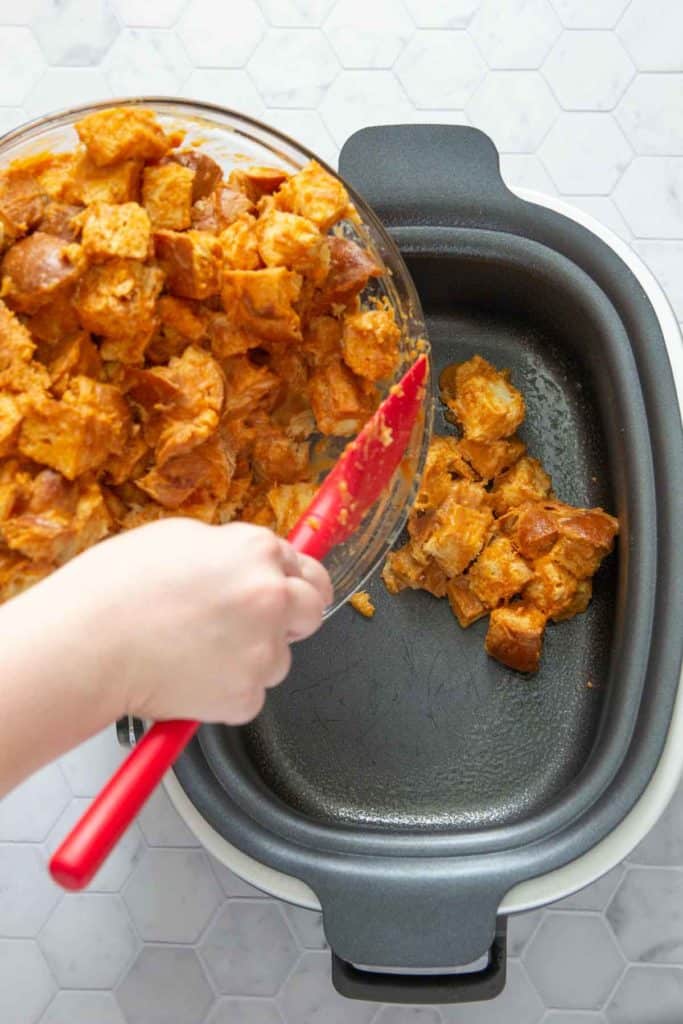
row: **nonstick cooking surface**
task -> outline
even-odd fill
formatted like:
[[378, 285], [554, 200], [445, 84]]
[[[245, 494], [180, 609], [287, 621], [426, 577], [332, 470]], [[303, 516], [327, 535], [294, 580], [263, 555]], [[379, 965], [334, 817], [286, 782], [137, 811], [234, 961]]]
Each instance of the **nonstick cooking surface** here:
[[[534, 677], [520, 676], [487, 657], [482, 646], [488, 620], [462, 631], [446, 603], [420, 591], [388, 596], [378, 575], [368, 584], [378, 611], [370, 621], [345, 607], [312, 639], [295, 647], [293, 670], [284, 685], [270, 694], [265, 710], [253, 725], [239, 732], [240, 762], [291, 808], [320, 822], [362, 824], [380, 828], [471, 830], [516, 822], [547, 807], [580, 772], [594, 743], [602, 709], [613, 617], [617, 556], [611, 556], [595, 578], [594, 598], [586, 614], [548, 628], [541, 669]], [[479, 353], [499, 367], [509, 367], [527, 402], [527, 416], [520, 435], [551, 474], [558, 497], [574, 504], [601, 505], [614, 512], [599, 414], [587, 369], [575, 359], [564, 335], [573, 326], [568, 318], [552, 323], [542, 314], [525, 312], [512, 274], [489, 282], [485, 310], [476, 303], [478, 287], [468, 294], [467, 274], [459, 275], [457, 287], [444, 274], [444, 263], [423, 258], [407, 262], [420, 292], [432, 344], [436, 376], [445, 365]], [[453, 432], [438, 408], [434, 432]]]

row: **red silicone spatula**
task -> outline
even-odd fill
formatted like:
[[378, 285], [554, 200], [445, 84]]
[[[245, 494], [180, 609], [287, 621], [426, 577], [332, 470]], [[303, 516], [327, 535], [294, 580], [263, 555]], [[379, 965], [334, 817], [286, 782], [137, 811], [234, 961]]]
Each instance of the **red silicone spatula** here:
[[[388, 483], [404, 455], [421, 406], [428, 370], [427, 357], [421, 355], [383, 402], [355, 440], [349, 444], [338, 462], [326, 478], [309, 507], [290, 533], [288, 539], [297, 550], [320, 560], [333, 547], [349, 537]], [[79, 890], [87, 885], [157, 785], [198, 729], [200, 722], [179, 720], [159, 722], [153, 725], [119, 768], [51, 858], [50, 871], [53, 878], [66, 889]]]

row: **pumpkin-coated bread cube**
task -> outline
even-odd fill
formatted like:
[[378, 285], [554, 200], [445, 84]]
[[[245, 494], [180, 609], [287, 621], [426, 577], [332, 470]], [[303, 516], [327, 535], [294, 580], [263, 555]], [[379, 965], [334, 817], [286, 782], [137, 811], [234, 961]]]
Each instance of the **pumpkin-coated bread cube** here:
[[501, 516], [510, 509], [531, 501], [539, 501], [551, 495], [552, 481], [538, 460], [524, 455], [508, 470], [496, 478], [491, 493], [493, 507], [497, 516]]
[[469, 464], [480, 479], [486, 483], [509, 468], [520, 458], [525, 454], [526, 446], [520, 439], [514, 437], [509, 439], [490, 441], [480, 441], [464, 438], [459, 442], [459, 448], [463, 457]]
[[110, 454], [104, 466], [107, 482], [114, 485], [120, 485], [129, 480], [135, 481], [142, 474], [144, 464], [149, 454], [149, 447], [144, 439], [141, 424], [133, 423], [123, 449], [120, 453]]
[[415, 557], [413, 545], [409, 543], [391, 552], [388, 556], [382, 571], [382, 578], [388, 591], [392, 594], [399, 594], [403, 589], [425, 590], [438, 598], [446, 596], [447, 576], [434, 560], [420, 561]]
[[474, 475], [469, 465], [462, 457], [457, 439], [453, 437], [434, 435], [430, 443], [418, 494], [413, 507], [416, 512], [434, 510], [450, 495], [455, 478], [472, 479]]
[[28, 362], [32, 357], [35, 349], [35, 345], [29, 332], [13, 312], [0, 300], [0, 371], [10, 368], [15, 362]]
[[148, 473], [136, 481], [137, 486], [165, 508], [177, 509], [200, 490], [207, 490], [214, 500], [214, 505], [227, 497], [235, 464], [219, 437], [214, 437], [188, 451], [171, 458], [161, 466], [157, 465]]
[[215, 236], [207, 232], [191, 230], [182, 233], [166, 230], [161, 230], [154, 233], [154, 240], [156, 256], [166, 276], [166, 286], [169, 292], [181, 297], [202, 300], [218, 293], [220, 289], [220, 271], [222, 259], [222, 250]]
[[127, 405], [116, 387], [93, 381], [85, 377], [76, 377], [60, 401], [39, 394], [31, 395], [25, 403], [24, 417], [19, 440], [19, 450], [24, 456], [58, 471], [70, 481], [86, 471], [96, 469], [103, 465], [111, 453], [123, 450], [130, 424], [130, 415]]
[[525, 600], [539, 609], [550, 619], [566, 618], [568, 609], [572, 608], [578, 587], [578, 580], [572, 573], [553, 560], [552, 553], [536, 560], [533, 565], [533, 578], [526, 585], [522, 595]]
[[172, 331], [176, 335], [195, 343], [206, 337], [207, 329], [205, 319], [199, 314], [199, 308], [190, 301], [181, 299], [170, 295], [163, 295], [159, 298], [157, 307], [163, 331]]
[[252, 460], [256, 481], [273, 481], [277, 483], [295, 483], [306, 479], [310, 476], [309, 453], [309, 443], [295, 441], [287, 436], [284, 432], [276, 427], [257, 432], [254, 442]]
[[264, 365], [257, 365], [244, 355], [239, 355], [225, 360], [222, 364], [226, 382], [224, 416], [231, 419], [237, 419], [255, 411], [259, 407], [271, 408], [282, 386], [279, 378]]
[[256, 203], [264, 196], [272, 194], [287, 180], [289, 174], [281, 168], [266, 166], [255, 165], [244, 168], [236, 168], [230, 173], [229, 182], [232, 187], [249, 197], [252, 202]]
[[4, 602], [21, 593], [29, 587], [47, 576], [52, 571], [53, 567], [50, 563], [34, 561], [9, 550], [5, 551], [0, 550], [0, 602]]
[[340, 359], [341, 352], [342, 322], [333, 316], [318, 316], [310, 319], [303, 329], [303, 338], [301, 350], [309, 366], [314, 367], [320, 366], [331, 359]]
[[143, 260], [148, 256], [151, 232], [150, 221], [147, 211], [137, 203], [130, 202], [119, 204], [112, 204], [97, 202], [88, 207], [84, 217], [82, 236], [83, 250], [91, 260], [98, 261], [111, 257], [119, 257]]
[[47, 363], [52, 393], [60, 397], [68, 387], [72, 377], [81, 375], [96, 378], [100, 376], [102, 369], [102, 361], [99, 352], [86, 331], [78, 331], [72, 335], [65, 337], [52, 347]]
[[52, 345], [81, 329], [79, 319], [73, 304], [74, 288], [69, 287], [56, 293], [54, 297], [34, 314], [25, 320], [34, 339]]
[[393, 312], [388, 309], [379, 308], [348, 315], [344, 322], [342, 341], [343, 356], [346, 363], [355, 373], [372, 381], [376, 381], [388, 378], [395, 372], [399, 359], [399, 343], [401, 335], [400, 329], [394, 319]]
[[307, 218], [273, 209], [259, 218], [255, 226], [255, 231], [260, 257], [266, 266], [277, 267], [281, 265], [311, 278], [314, 283], [321, 283], [329, 271], [330, 257], [328, 242], [315, 225]]
[[218, 185], [222, 177], [222, 171], [218, 163], [212, 158], [196, 149], [189, 149], [178, 152], [173, 152], [162, 158], [161, 164], [176, 163], [192, 171], [194, 176], [193, 180], [192, 199], [193, 204], [209, 196]]
[[0, 235], [6, 240], [16, 240], [30, 230], [38, 226], [48, 204], [48, 197], [34, 176], [24, 171], [6, 171], [0, 175]]
[[525, 403], [521, 392], [509, 382], [509, 371], [498, 371], [479, 357], [475, 358], [460, 366], [455, 374], [454, 387], [451, 391], [452, 382], [450, 376], [444, 388], [444, 374], [440, 379], [441, 393], [449, 409], [453, 412], [462, 428], [465, 438], [480, 441], [492, 441], [511, 436], [523, 421], [525, 414]]
[[526, 503], [518, 507], [511, 508], [498, 522], [499, 531], [509, 537], [517, 549], [524, 558], [531, 560], [537, 559], [548, 553], [553, 547], [560, 533], [551, 507], [542, 501]]
[[311, 312], [314, 314], [340, 311], [351, 303], [356, 296], [365, 288], [370, 278], [382, 275], [383, 269], [379, 262], [367, 251], [354, 242], [343, 237], [329, 236], [328, 241], [330, 256], [330, 264], [327, 276], [319, 290], [314, 293]]
[[19, 435], [22, 419], [22, 414], [17, 399], [10, 394], [0, 393], [0, 457], [6, 457], [14, 452]]
[[303, 169], [295, 174], [282, 184], [275, 195], [276, 204], [279, 209], [306, 217], [314, 223], [321, 231], [325, 232], [351, 211], [348, 194], [340, 181], [312, 159]]
[[551, 553], [553, 559], [579, 578], [592, 576], [597, 570], [603, 558], [612, 551], [615, 536], [619, 533], [619, 520], [600, 509], [577, 509], [556, 503], [553, 513], [558, 527], [559, 538]]
[[287, 535], [310, 504], [318, 488], [317, 484], [302, 482], [287, 484], [278, 484], [270, 488], [267, 493], [267, 500], [272, 509], [275, 516], [275, 531], [282, 536]]
[[156, 300], [163, 286], [164, 276], [159, 267], [147, 265], [133, 259], [113, 258], [104, 263], [92, 266], [83, 276], [79, 282], [74, 301], [81, 325], [92, 333], [118, 339], [142, 337], [147, 341], [157, 325]]
[[143, 108], [121, 107], [94, 112], [76, 123], [76, 131], [96, 166], [103, 167], [132, 158], [143, 160], [158, 160], [169, 150], [172, 141], [164, 132], [152, 111]]
[[83, 271], [85, 263], [81, 246], [41, 232], [36, 232], [11, 247], [2, 260], [2, 282], [1, 293], [8, 305], [18, 312], [32, 313], [53, 299], [57, 293], [75, 282]]
[[452, 611], [462, 628], [466, 628], [485, 615], [488, 610], [472, 590], [466, 575], [447, 580], [446, 594]]
[[309, 383], [309, 398], [319, 431], [325, 435], [349, 436], [357, 433], [374, 409], [372, 397], [363, 386], [363, 382], [339, 359], [331, 359], [313, 371]]
[[223, 255], [223, 266], [225, 270], [257, 270], [263, 266], [259, 250], [258, 237], [256, 231], [257, 222], [255, 218], [248, 215], [244, 215], [222, 230], [218, 237]]
[[140, 193], [141, 163], [135, 160], [128, 160], [111, 167], [98, 168], [86, 154], [82, 153], [75, 158], [56, 198], [63, 199], [70, 203], [81, 203], [89, 205], [98, 201], [115, 204], [138, 200]]
[[488, 607], [492, 608], [521, 592], [524, 587], [533, 577], [533, 571], [526, 561], [521, 558], [508, 538], [496, 535], [483, 550], [468, 572], [469, 583], [477, 597]]
[[81, 234], [83, 209], [81, 205], [50, 199], [47, 204], [41, 217], [36, 226], [37, 230], [63, 239], [70, 242], [78, 241]]
[[233, 270], [224, 270], [221, 294], [223, 306], [236, 328], [255, 337], [255, 347], [260, 341], [271, 342], [283, 342], [300, 341], [302, 336], [299, 316], [294, 307], [301, 291], [301, 276], [283, 267], [269, 267], [262, 270], [251, 271]]
[[430, 529], [421, 546], [425, 553], [435, 560], [449, 577], [458, 577], [477, 556], [485, 543], [490, 531], [493, 516], [489, 509], [470, 508], [459, 504], [449, 498], [436, 512]]
[[508, 667], [519, 672], [531, 673], [537, 671], [539, 667], [546, 619], [542, 612], [530, 605], [520, 602], [511, 605], [495, 609], [491, 613], [485, 644], [485, 648], [488, 654]]
[[[238, 220], [248, 215], [256, 214], [256, 208], [246, 195], [221, 182], [209, 194], [193, 202], [192, 213], [192, 226], [199, 230], [205, 230], [217, 234]], [[196, 176], [192, 194], [196, 191]]]
[[142, 181], [142, 202], [155, 229], [165, 229], [181, 231], [190, 227], [192, 222], [191, 218], [194, 175], [193, 171], [177, 163], [168, 163], [144, 167]]

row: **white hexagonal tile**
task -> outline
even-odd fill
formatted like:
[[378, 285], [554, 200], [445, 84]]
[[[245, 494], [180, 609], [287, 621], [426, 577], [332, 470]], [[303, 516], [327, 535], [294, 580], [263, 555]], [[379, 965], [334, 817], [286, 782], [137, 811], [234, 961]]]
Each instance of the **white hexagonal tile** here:
[[60, 815], [71, 799], [71, 792], [57, 764], [51, 764], [42, 769], [6, 796], [0, 802], [0, 841], [19, 842], [39, 842], [44, 840], [51, 827]]
[[624, 171], [631, 157], [630, 147], [611, 115], [598, 113], [563, 113], [556, 121], [540, 147], [539, 154], [560, 192], [570, 194], [609, 194]]
[[24, 99], [45, 68], [45, 63], [40, 49], [29, 28], [0, 26], [0, 94], [7, 105], [21, 105]]
[[191, 60], [199, 67], [241, 67], [249, 59], [265, 30], [265, 22], [255, 0], [240, 0], [238, 25], [234, 24], [229, 9], [221, 0], [189, 0], [189, 4], [177, 24], [176, 31], [185, 45]]
[[609, 995], [624, 967], [624, 962], [611, 932], [600, 916], [575, 913], [547, 913], [523, 955], [523, 960], [534, 984], [547, 1006], [559, 1009], [591, 1009], [600, 1008]]
[[628, 226], [612, 199], [604, 196], [564, 196], [567, 201], [595, 217], [599, 221], [608, 227], [624, 240], [630, 242], [632, 235]]
[[[683, 864], [683, 785], [679, 785], [666, 811], [646, 837], [627, 858], [629, 864], [649, 866], [666, 866], [677, 867]], [[654, 251], [658, 248], [658, 243], [637, 243], [636, 250], [647, 260], [646, 253], [652, 245]], [[679, 320], [683, 319], [679, 312]], [[658, 275], [653, 266], [653, 271]], [[671, 288], [671, 284], [665, 287]]]
[[510, 188], [526, 188], [553, 195], [557, 194], [557, 189], [543, 164], [536, 155], [526, 154], [500, 154], [500, 161], [501, 175]]
[[630, 868], [607, 909], [607, 918], [623, 952], [631, 962], [642, 962], [676, 964], [683, 962], [683, 876], [678, 870], [662, 868]]
[[606, 1024], [606, 1018], [602, 1013], [596, 1012], [595, 1013], [582, 1011], [550, 1011], [543, 1019], [542, 1024]]
[[172, 847], [195, 847], [200, 845], [195, 835], [186, 825], [171, 802], [164, 788], [160, 786], [152, 795], [143, 808], [138, 817], [138, 823], [149, 846]]
[[331, 165], [336, 166], [338, 154], [338, 149], [319, 113], [312, 110], [289, 110], [281, 109], [268, 111], [268, 122], [274, 127], [310, 149], [318, 156]]
[[375, 0], [369, 5], [366, 0], [338, 0], [324, 26], [324, 30], [334, 49], [342, 66], [349, 68], [388, 68], [392, 66], [414, 30], [413, 23], [399, 0]]
[[177, 94], [178, 88], [189, 76], [191, 66], [184, 48], [174, 32], [161, 29], [127, 29], [122, 31], [108, 52], [102, 64], [110, 87], [115, 95]]
[[39, 14], [31, 23], [41, 48], [48, 62], [53, 65], [82, 66], [97, 64], [120, 32], [120, 24], [107, 0], [64, 0], [58, 4], [51, 4], [47, 10]]
[[230, 898], [267, 898], [265, 894], [245, 882], [224, 865], [220, 862], [213, 858], [209, 858], [212, 867], [224, 894]]
[[52, 882], [41, 857], [39, 849], [34, 846], [13, 844], [0, 846], [0, 933], [5, 937], [35, 937], [60, 898], [61, 893]]
[[676, 1024], [681, 1018], [681, 1006], [683, 1006], [683, 968], [677, 967], [631, 966], [626, 972], [619, 984], [606, 1010], [606, 1016], [609, 1024], [639, 1024], [660, 1021], [664, 1024]]
[[56, 990], [55, 981], [35, 941], [0, 939], [0, 1020], [7, 1024], [36, 1024]]
[[341, 73], [328, 91], [320, 106], [319, 110], [334, 140], [340, 146], [356, 131], [369, 125], [394, 124], [415, 120], [415, 112], [392, 73], [387, 71], [346, 71]]
[[437, 108], [463, 108], [484, 76], [485, 66], [469, 35], [463, 32], [441, 32], [417, 31], [397, 62], [394, 70], [415, 106], [422, 109]]
[[107, 989], [114, 986], [140, 947], [123, 904], [118, 896], [92, 893], [67, 895], [51, 915], [39, 936], [40, 946], [60, 985], [65, 988], [94, 989]]
[[72, 791], [75, 796], [88, 797], [96, 796], [127, 754], [118, 743], [114, 728], [108, 727], [92, 738], [66, 754], [60, 760], [61, 767]]
[[85, 96], [90, 103], [111, 97], [111, 91], [104, 75], [98, 68], [87, 68], [57, 67], [48, 69], [35, 84], [24, 99], [24, 107], [30, 116], [39, 116], [50, 110], [70, 107], [83, 103]]
[[330, 955], [326, 952], [309, 952], [304, 954], [284, 986], [278, 1000], [288, 1024], [369, 1024], [377, 1012], [377, 1004], [345, 999], [338, 995], [332, 985], [330, 973]]
[[13, 130], [23, 123], [29, 118], [24, 108], [18, 107], [0, 108], [0, 136], [8, 132]]
[[231, 900], [210, 927], [200, 943], [199, 954], [216, 988], [223, 994], [272, 996], [276, 994], [297, 959], [298, 948], [277, 904], [271, 901]]
[[116, 997], [123, 1011], [128, 1024], [202, 1024], [213, 1002], [213, 993], [195, 951], [189, 948], [146, 945], [117, 989]]
[[613, 108], [635, 74], [635, 69], [628, 55], [614, 33], [602, 31], [563, 32], [543, 64], [543, 72], [563, 108], [569, 110], [609, 110]]
[[276, 107], [316, 107], [339, 70], [338, 61], [325, 36], [320, 31], [303, 29], [299, 30], [274, 29], [268, 31], [256, 49], [248, 65], [249, 71], [266, 105]]
[[242, 70], [196, 69], [190, 75], [180, 91], [181, 95], [190, 99], [213, 103], [258, 118], [266, 116], [266, 108], [260, 95], [246, 72]]
[[563, 24], [569, 28], [613, 28], [631, 0], [552, 0], [553, 5]]
[[42, 1018], [39, 1024], [126, 1024], [124, 1017], [112, 994], [108, 992], [86, 991], [61, 991], [55, 998]]
[[250, 998], [252, 999], [221, 999], [217, 1001], [207, 1019], [205, 1024], [284, 1024], [283, 1019], [275, 1003], [270, 1000]]
[[553, 904], [553, 910], [570, 910], [603, 911], [607, 906], [624, 874], [625, 869], [619, 865], [590, 885], [574, 894]]
[[467, 111], [473, 124], [485, 131], [494, 141], [499, 151], [518, 152], [524, 153], [535, 150], [547, 133], [558, 113], [558, 107], [544, 79], [536, 72], [517, 72], [502, 71], [489, 73], [467, 103]]
[[13, 0], [0, 0], [0, 24], [7, 25], [31, 25], [35, 19], [49, 11], [52, 6], [51, 0], [27, 0], [19, 5]]
[[539, 924], [543, 916], [543, 910], [538, 910], [511, 915], [508, 920], [507, 950], [510, 957], [519, 958]]
[[[683, 241], [669, 242], [644, 241], [636, 243], [634, 247], [652, 272], [664, 290], [678, 320], [683, 322]], [[669, 842], [674, 843], [676, 832], [680, 832], [680, 825], [678, 830], [668, 830], [660, 836], [648, 837], [634, 853], [631, 858], [632, 863], [648, 863], [648, 858], [652, 858], [651, 863], [655, 863], [657, 859], [662, 860], [666, 859], [666, 847]], [[671, 866], [681, 866], [680, 859]]]
[[535, 69], [540, 66], [561, 30], [561, 25], [548, 0], [507, 0], [503, 5], [497, 0], [483, 0], [470, 25], [470, 30], [490, 67], [502, 69], [523, 68]]
[[513, 1024], [537, 1024], [543, 1015], [543, 1006], [524, 969], [518, 961], [508, 961], [506, 983], [503, 992], [491, 1002], [474, 1003], [463, 1006], [444, 1007], [442, 1013], [444, 1024]]
[[275, 27], [313, 27], [320, 26], [334, 5], [335, 0], [259, 0], [260, 6], [268, 22]]
[[441, 1024], [442, 1019], [438, 1010], [424, 1007], [400, 1006], [385, 1006], [372, 1024]]
[[632, 0], [616, 30], [619, 36], [640, 70], [651, 71], [683, 71], [683, 47], [680, 42], [683, 37], [683, 5], [674, 0]]
[[644, 238], [675, 239], [683, 238], [683, 158], [665, 157], [637, 157], [629, 166], [615, 189], [614, 200], [636, 237]]
[[222, 895], [203, 850], [148, 849], [135, 868], [125, 888], [123, 895], [130, 914], [143, 940], [191, 943], [197, 940], [222, 900]]
[[130, 27], [157, 27], [162, 28], [172, 26], [177, 20], [189, 0], [145, 0], [144, 4], [137, 0], [113, 0], [115, 9], [122, 23]]
[[[119, 840], [87, 888], [88, 892], [118, 892], [124, 884], [144, 851], [144, 843], [137, 825], [133, 824]], [[75, 798], [69, 805], [57, 821], [46, 838], [44, 849], [45, 860], [48, 860], [89, 806], [90, 802], [87, 798]]]
[[670, 155], [683, 154], [683, 74], [642, 74], [637, 76], [626, 91], [615, 112], [617, 119], [636, 152], [645, 155]]
[[287, 921], [299, 944], [302, 948], [314, 950], [325, 949], [327, 945], [324, 933], [321, 913], [292, 905], [284, 905], [283, 908]]
[[479, 5], [480, 0], [435, 0], [404, 0], [405, 5], [409, 11], [416, 25], [420, 28], [464, 28], [469, 24]]

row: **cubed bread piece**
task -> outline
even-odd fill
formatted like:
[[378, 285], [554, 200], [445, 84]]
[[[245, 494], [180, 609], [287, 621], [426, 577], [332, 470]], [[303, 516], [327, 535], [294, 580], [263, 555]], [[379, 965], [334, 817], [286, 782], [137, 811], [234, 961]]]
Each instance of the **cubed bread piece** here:
[[213, 437], [189, 451], [171, 458], [161, 466], [157, 465], [148, 473], [136, 481], [137, 486], [165, 508], [177, 509], [200, 489], [209, 491], [217, 503], [224, 500], [228, 494], [234, 466], [229, 454], [219, 437]]
[[601, 509], [577, 509], [557, 503], [553, 514], [558, 525], [559, 538], [551, 553], [553, 559], [572, 573], [578, 578], [590, 577], [596, 572], [603, 558], [612, 551], [615, 538], [619, 531], [619, 521]]
[[265, 195], [270, 195], [280, 187], [289, 177], [285, 169], [267, 166], [254, 165], [244, 168], [236, 168], [230, 173], [229, 183], [232, 187], [246, 195], [254, 204]]
[[526, 446], [520, 439], [514, 437], [509, 439], [490, 441], [480, 441], [464, 438], [458, 444], [463, 457], [469, 464], [480, 479], [486, 483], [508, 469], [520, 458], [525, 454]]
[[[242, 477], [234, 476], [231, 482], [227, 498], [222, 502], [219, 503], [217, 510], [217, 522], [224, 524], [232, 521], [239, 516], [247, 500], [252, 481], [250, 476], [246, 476]], [[293, 485], [296, 486], [306, 486], [304, 485]]]
[[338, 311], [349, 305], [355, 297], [361, 293], [366, 286], [370, 278], [380, 276], [384, 272], [380, 263], [367, 251], [354, 242], [343, 237], [329, 236], [328, 243], [330, 254], [330, 264], [328, 274], [319, 290], [314, 293], [311, 311], [314, 315]]
[[318, 488], [317, 484], [303, 482], [289, 484], [283, 483], [277, 484], [269, 489], [267, 493], [267, 499], [275, 516], [275, 531], [282, 536], [286, 536], [294, 526], [310, 504]]
[[472, 479], [474, 475], [468, 463], [464, 461], [460, 452], [458, 440], [454, 437], [434, 435], [431, 440], [417, 497], [414, 506], [415, 512], [433, 510], [443, 503], [451, 492], [454, 481], [458, 476]]
[[326, 232], [349, 212], [350, 205], [348, 194], [340, 181], [328, 172], [315, 160], [311, 160], [303, 169], [292, 176], [280, 186], [275, 196], [276, 204], [279, 209], [306, 217], [314, 223], [321, 231]]
[[275, 516], [267, 498], [267, 484], [254, 484], [249, 491], [239, 519], [243, 521], [273, 529], [275, 525]]
[[115, 454], [111, 454], [104, 465], [104, 471], [108, 482], [113, 485], [119, 485], [128, 480], [136, 480], [142, 473], [145, 461], [149, 454], [149, 448], [145, 440], [139, 423], [133, 423], [122, 452]]
[[446, 594], [452, 611], [462, 628], [467, 628], [486, 614], [488, 610], [472, 590], [466, 575], [462, 575], [448, 580], [446, 587]]
[[151, 231], [149, 216], [143, 207], [133, 202], [114, 204], [97, 202], [88, 207], [84, 217], [82, 243], [84, 251], [91, 260], [98, 261], [111, 257], [119, 257], [143, 260], [149, 255]]
[[488, 364], [477, 372], [460, 372], [455, 374], [456, 391], [453, 398], [442, 390], [447, 406], [453, 412], [462, 428], [465, 438], [477, 441], [492, 441], [511, 436], [523, 421], [525, 414], [525, 403], [521, 392], [509, 382], [509, 371], [497, 371]]
[[172, 141], [164, 132], [153, 111], [129, 106], [96, 111], [77, 122], [75, 126], [80, 139], [85, 145], [91, 158], [97, 167], [103, 167], [133, 158], [142, 161], [160, 159], [170, 148]]
[[15, 241], [39, 224], [48, 202], [48, 196], [34, 176], [25, 171], [5, 171], [0, 176], [0, 227], [6, 240]]
[[192, 204], [207, 197], [215, 190], [222, 178], [222, 171], [217, 162], [207, 154], [197, 149], [190, 149], [177, 152], [173, 152], [162, 158], [161, 164], [176, 163], [192, 171], [193, 175]]
[[519, 672], [531, 673], [537, 671], [539, 667], [546, 619], [543, 613], [532, 606], [521, 602], [492, 610], [485, 645], [488, 654], [508, 667]]
[[73, 480], [86, 471], [96, 469], [103, 465], [111, 453], [123, 451], [130, 424], [130, 413], [125, 402], [117, 388], [96, 382], [86, 377], [75, 377], [60, 401], [39, 394], [31, 395], [25, 403], [23, 420], [19, 441], [19, 450], [26, 457], [55, 469], [68, 479]]
[[490, 510], [471, 508], [458, 504], [449, 497], [434, 513], [434, 519], [428, 534], [422, 542], [422, 548], [426, 554], [435, 560], [449, 577], [456, 577], [462, 574], [470, 563], [476, 558], [487, 540], [491, 527], [493, 518]]
[[37, 224], [37, 231], [56, 236], [70, 242], [76, 242], [81, 236], [83, 207], [78, 204], [49, 199]]
[[63, 199], [70, 203], [89, 205], [98, 201], [114, 204], [139, 200], [142, 163], [136, 160], [128, 160], [114, 166], [98, 168], [84, 152], [74, 158], [68, 170], [64, 169], [64, 180], [56, 198]]
[[371, 597], [367, 591], [358, 591], [349, 598], [349, 604], [365, 618], [371, 618], [375, 615], [376, 609]]
[[0, 458], [6, 457], [15, 451], [21, 425], [22, 415], [19, 404], [16, 397], [9, 394], [0, 393]]
[[426, 563], [419, 561], [414, 555], [413, 545], [409, 543], [389, 554], [382, 571], [382, 578], [388, 591], [392, 594], [396, 594], [405, 589], [425, 590], [438, 598], [445, 596], [447, 583], [447, 577], [441, 568], [435, 561], [431, 560]]
[[551, 550], [558, 538], [559, 532], [555, 517], [543, 501], [525, 503], [518, 507], [513, 507], [498, 520], [498, 529], [511, 539], [516, 548], [525, 559], [533, 560], [541, 557]]
[[549, 618], [556, 619], [572, 607], [578, 586], [578, 579], [561, 565], [554, 561], [552, 554], [537, 559], [533, 564], [533, 577], [526, 585], [522, 595], [526, 602], [535, 606]]
[[8, 369], [14, 362], [28, 362], [32, 357], [35, 350], [35, 345], [28, 330], [8, 307], [0, 299], [0, 370]]
[[333, 316], [318, 316], [309, 320], [303, 330], [303, 341], [300, 349], [311, 368], [320, 366], [330, 359], [339, 359], [341, 355], [342, 322]]
[[9, 600], [48, 575], [54, 567], [48, 563], [36, 562], [9, 550], [5, 552], [0, 551], [0, 603]]
[[221, 295], [224, 308], [236, 328], [266, 342], [287, 342], [300, 341], [302, 336], [299, 316], [294, 307], [300, 293], [301, 285], [301, 276], [283, 267], [269, 267], [262, 270], [249, 271], [237, 270], [224, 270]]
[[164, 164], [150, 165], [144, 168], [142, 182], [142, 202], [148, 214], [152, 225], [156, 230], [163, 229], [181, 231], [191, 227], [192, 220], [191, 216], [194, 174], [193, 170], [174, 162]]
[[58, 343], [64, 338], [81, 330], [77, 313], [73, 304], [74, 288], [67, 288], [56, 293], [52, 299], [25, 321], [29, 326], [32, 337], [50, 346]]
[[221, 182], [216, 187], [210, 194], [194, 202], [192, 210], [192, 226], [199, 230], [204, 230], [217, 234], [244, 217], [256, 213], [256, 208], [246, 195]]
[[52, 348], [47, 365], [53, 394], [61, 396], [67, 388], [72, 377], [77, 376], [99, 377], [102, 369], [102, 363], [99, 352], [86, 331], [79, 331], [69, 336], [66, 336]]
[[468, 572], [469, 583], [477, 597], [488, 607], [492, 608], [518, 594], [533, 577], [533, 571], [529, 565], [517, 552], [509, 539], [502, 536], [494, 536], [478, 557]]
[[215, 236], [207, 232], [191, 230], [182, 233], [165, 230], [154, 232], [154, 244], [157, 258], [166, 275], [166, 286], [169, 292], [181, 297], [202, 300], [218, 293], [220, 289], [220, 273], [222, 258], [222, 249]]
[[508, 470], [495, 479], [491, 493], [494, 510], [497, 516], [501, 516], [510, 509], [528, 502], [540, 501], [550, 495], [553, 482], [538, 460], [524, 455]]
[[2, 297], [14, 310], [24, 313], [33, 313], [53, 299], [58, 292], [67, 288], [77, 280], [83, 271], [85, 264], [81, 246], [38, 231], [11, 246], [2, 261]]
[[343, 358], [349, 367], [359, 375], [373, 381], [389, 378], [396, 370], [399, 359], [399, 344], [401, 333], [390, 309], [378, 308], [349, 315], [345, 318], [342, 339]]
[[327, 239], [309, 219], [298, 215], [273, 209], [258, 219], [254, 229], [261, 259], [267, 267], [286, 267], [310, 278], [315, 283], [321, 283], [327, 275], [330, 263], [330, 254]]
[[273, 427], [257, 433], [254, 441], [252, 458], [255, 477], [257, 481], [281, 483], [293, 483], [305, 480], [310, 476], [309, 453], [309, 443], [293, 441], [282, 430]]
[[237, 219], [223, 230], [218, 237], [221, 247], [223, 259], [223, 267], [227, 270], [231, 269], [240, 270], [257, 270], [263, 266], [259, 251], [258, 238], [256, 231], [257, 221], [247, 214]]
[[91, 267], [80, 280], [76, 292], [74, 303], [82, 326], [92, 333], [115, 339], [131, 339], [142, 338], [146, 344], [157, 325], [156, 301], [164, 282], [163, 272], [156, 266], [144, 264], [136, 260], [115, 257], [103, 263]]
[[592, 596], [592, 580], [588, 578], [577, 580], [577, 587], [572, 600], [561, 610], [554, 615], [554, 621], [558, 622], [567, 620], [578, 614], [584, 613], [587, 609]]
[[226, 380], [224, 417], [236, 420], [247, 415], [258, 407], [271, 408], [281, 388], [281, 381], [264, 365], [256, 365], [248, 357], [239, 355], [225, 360], [222, 364]]
[[356, 434], [373, 411], [375, 403], [360, 379], [356, 377], [341, 359], [331, 359], [313, 371], [308, 388], [310, 401], [319, 431], [324, 435], [347, 436]]
[[163, 329], [171, 330], [182, 337], [193, 343], [201, 341], [207, 335], [207, 327], [204, 319], [200, 314], [200, 308], [195, 306], [192, 302], [168, 295], [162, 295], [158, 301], [157, 309]]

